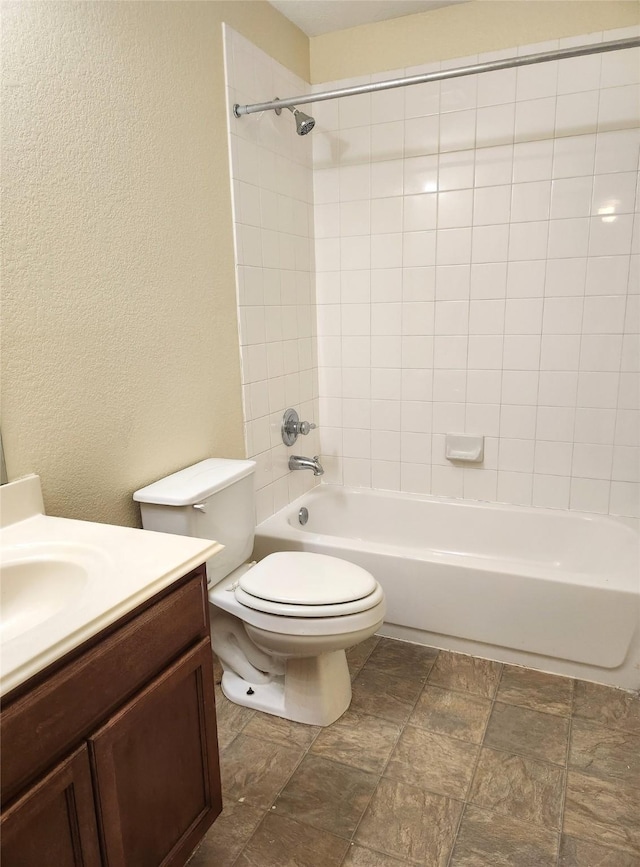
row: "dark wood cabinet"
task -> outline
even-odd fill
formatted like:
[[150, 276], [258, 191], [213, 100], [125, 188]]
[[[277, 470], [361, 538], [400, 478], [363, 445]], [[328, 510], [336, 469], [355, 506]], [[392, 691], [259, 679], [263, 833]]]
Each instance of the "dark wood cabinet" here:
[[199, 570], [121, 620], [27, 685], [16, 689], [5, 698], [0, 723], [2, 743], [2, 867], [40, 867], [44, 863], [64, 867], [176, 867], [183, 864], [222, 808], [217, 743], [213, 674], [204, 570]]
[[45, 864], [61, 867], [100, 867], [101, 861], [93, 799], [92, 781], [87, 747], [83, 746], [32, 787], [3, 813], [1, 822], [2, 862], [7, 867], [40, 867]]

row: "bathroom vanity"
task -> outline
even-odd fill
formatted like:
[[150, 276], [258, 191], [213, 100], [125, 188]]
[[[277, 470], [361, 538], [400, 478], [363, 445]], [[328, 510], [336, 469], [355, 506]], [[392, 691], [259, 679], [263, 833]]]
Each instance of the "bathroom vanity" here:
[[[132, 557], [139, 565], [124, 583], [119, 604], [111, 595], [108, 609], [83, 627], [78, 627], [96, 601], [92, 592], [72, 611], [50, 615], [49, 622], [62, 617], [61, 640], [56, 641], [56, 626], [49, 623], [48, 639], [32, 638], [39, 651], [31, 660], [20, 645], [21, 634], [2, 642], [9, 659], [3, 666], [3, 691], [0, 735], [2, 748], [1, 821], [2, 864], [8, 867], [50, 864], [56, 867], [154, 867], [185, 864], [193, 849], [222, 809], [217, 744], [213, 673], [205, 567], [197, 565], [221, 547], [198, 540], [193, 549], [164, 549], [168, 535], [105, 526], [106, 539], [126, 541], [125, 547], [111, 552], [110, 568], [117, 567], [118, 558]], [[101, 526], [40, 516], [3, 529], [3, 575], [10, 575], [4, 553], [20, 555], [30, 548], [19, 536], [37, 533], [38, 545], [56, 548], [46, 533], [68, 533], [89, 534]], [[165, 564], [159, 576], [155, 555]], [[74, 635], [64, 638], [64, 624]], [[47, 632], [46, 620], [39, 632]], [[116, 570], [111, 585], [118, 583]]]

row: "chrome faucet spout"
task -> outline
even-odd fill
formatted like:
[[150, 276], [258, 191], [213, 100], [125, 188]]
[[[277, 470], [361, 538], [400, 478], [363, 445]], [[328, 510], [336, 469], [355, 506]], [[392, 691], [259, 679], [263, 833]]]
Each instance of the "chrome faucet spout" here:
[[315, 456], [311, 458], [295, 455], [290, 457], [288, 465], [290, 470], [300, 470], [307, 469], [312, 470], [315, 476], [323, 475], [324, 471], [322, 466], [319, 461], [319, 456]]

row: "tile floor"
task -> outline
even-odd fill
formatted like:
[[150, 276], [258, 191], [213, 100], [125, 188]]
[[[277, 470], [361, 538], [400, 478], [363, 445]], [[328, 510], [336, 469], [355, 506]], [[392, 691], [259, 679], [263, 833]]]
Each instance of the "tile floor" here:
[[296, 724], [233, 705], [216, 686], [224, 809], [188, 865], [197, 867], [467, 867], [640, 867], [640, 699], [635, 695], [610, 688], [397, 641], [375, 637], [347, 653], [353, 677], [353, 702], [348, 712], [330, 727], [318, 728]]

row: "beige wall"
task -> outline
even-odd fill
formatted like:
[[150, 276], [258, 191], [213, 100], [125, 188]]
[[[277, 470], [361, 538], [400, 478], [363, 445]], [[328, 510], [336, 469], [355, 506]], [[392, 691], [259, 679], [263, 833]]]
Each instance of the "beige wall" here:
[[3, 196], [5, 257], [2, 296], [2, 430], [10, 479], [34, 471], [42, 476], [47, 512], [56, 515], [135, 525], [139, 519], [130, 498], [134, 488], [206, 456], [242, 457], [244, 453], [224, 91], [221, 22], [225, 20], [298, 74], [308, 78], [308, 39], [265, 2], [229, 2], [8, 3], [3, 6]]
[[328, 34], [311, 39], [311, 83], [317, 83], [418, 65], [432, 61], [464, 56], [557, 38], [640, 24], [640, 3], [629, 0], [472, 0], [467, 3]]

